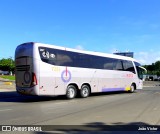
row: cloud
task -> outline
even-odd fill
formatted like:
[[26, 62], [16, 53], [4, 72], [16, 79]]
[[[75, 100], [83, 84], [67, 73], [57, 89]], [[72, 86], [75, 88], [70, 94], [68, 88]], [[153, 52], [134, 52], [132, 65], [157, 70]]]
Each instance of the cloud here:
[[[157, 62], [155, 61], [160, 61], [160, 50], [159, 52], [157, 48], [157, 50], [149, 49], [151, 50], [147, 51], [134, 52], [134, 59], [135, 59], [141, 63], [143, 65], [147, 65]], [[112, 48], [114, 49], [111, 49], [110, 53], [114, 53], [119, 49], [116, 48]], [[124, 51], [122, 52], [126, 52], [128, 51]], [[120, 52], [122, 51], [117, 51]]]
[[78, 45], [74, 48], [80, 50], [84, 50], [83, 46], [82, 45]]
[[[149, 65], [156, 62], [156, 61], [160, 61], [160, 52], [158, 48], [156, 49], [158, 50], [152, 49], [151, 49], [147, 51], [134, 52], [134, 59], [136, 59], [138, 61], [143, 65]], [[114, 54], [112, 53], [119, 52], [133, 52], [128, 50], [123, 51], [119, 51], [121, 50], [117, 47], [115, 46], [117, 45], [112, 44], [112, 46], [111, 44], [112, 48], [108, 50], [108, 52], [107, 51], [107, 50], [104, 52], [103, 50], [103, 54], [104, 53], [106, 52], [107, 53]], [[84, 50], [84, 47], [82, 45], [78, 45], [74, 47], [76, 48], [74, 49], [83, 50]]]
[[135, 54], [134, 58], [138, 60], [142, 65], [146, 65], [154, 63], [159, 60], [160, 60], [160, 52], [158, 51], [152, 50], [147, 51], [149, 52], [139, 52], [135, 53]]

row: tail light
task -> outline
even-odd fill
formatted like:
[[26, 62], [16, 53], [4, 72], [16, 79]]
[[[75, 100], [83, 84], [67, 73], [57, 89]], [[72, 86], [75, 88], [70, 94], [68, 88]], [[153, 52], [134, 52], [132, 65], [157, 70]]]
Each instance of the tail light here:
[[37, 79], [35, 73], [32, 73], [32, 81], [31, 85], [34, 86], [35, 86], [39, 83], [37, 83]]

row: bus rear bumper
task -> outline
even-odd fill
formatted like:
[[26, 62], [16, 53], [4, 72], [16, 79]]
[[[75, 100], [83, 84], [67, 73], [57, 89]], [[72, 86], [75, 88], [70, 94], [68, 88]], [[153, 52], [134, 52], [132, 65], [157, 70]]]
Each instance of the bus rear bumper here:
[[28, 95], [39, 95], [39, 93], [37, 91], [35, 86], [33, 87], [28, 88], [26, 87], [17, 87], [16, 85], [16, 91], [21, 94]]

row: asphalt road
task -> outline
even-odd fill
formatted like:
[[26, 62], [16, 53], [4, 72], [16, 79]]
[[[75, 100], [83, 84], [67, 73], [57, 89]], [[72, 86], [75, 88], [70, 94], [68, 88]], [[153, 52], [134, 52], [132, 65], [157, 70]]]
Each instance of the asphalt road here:
[[[103, 130], [105, 125], [112, 127], [119, 125], [160, 125], [160, 87], [146, 87], [142, 90], [139, 90], [133, 93], [120, 92], [116, 93], [94, 94], [89, 97], [84, 99], [78, 98], [71, 100], [67, 100], [64, 96], [50, 97], [25, 96], [19, 95], [15, 91], [11, 92], [0, 92], [0, 125], [83, 125], [88, 127], [93, 126], [97, 126], [89, 129], [98, 130]], [[60, 128], [57, 130], [61, 130]]]

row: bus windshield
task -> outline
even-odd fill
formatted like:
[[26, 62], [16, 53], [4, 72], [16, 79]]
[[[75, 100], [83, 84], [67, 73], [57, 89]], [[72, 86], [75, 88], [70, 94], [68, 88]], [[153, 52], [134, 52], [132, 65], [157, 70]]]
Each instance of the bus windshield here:
[[140, 65], [142, 64], [138, 64], [140, 63], [135, 62], [136, 70], [137, 70], [137, 74], [140, 80], [141, 79], [142, 80], [143, 79], [143, 75], [146, 74], [144, 73], [148, 71]]

